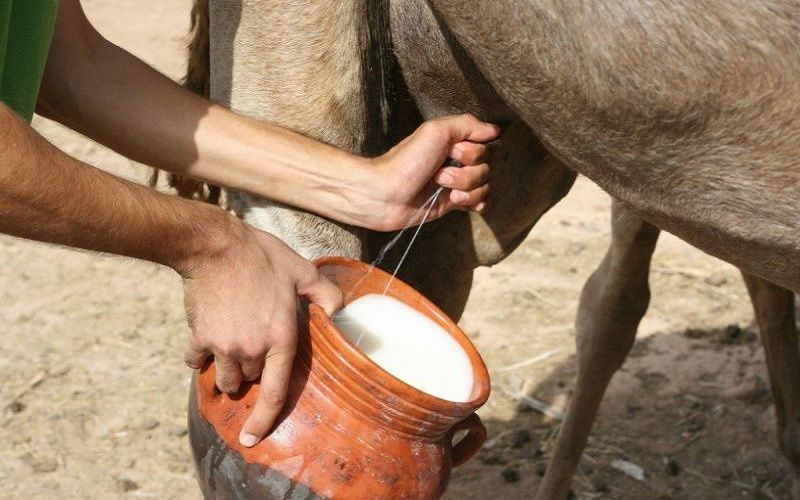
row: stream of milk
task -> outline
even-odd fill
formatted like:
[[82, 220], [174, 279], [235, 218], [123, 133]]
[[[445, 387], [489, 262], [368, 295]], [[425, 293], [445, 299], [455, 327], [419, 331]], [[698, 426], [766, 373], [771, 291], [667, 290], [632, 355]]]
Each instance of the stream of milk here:
[[368, 270], [363, 277], [358, 280], [344, 299], [344, 302], [348, 302], [352, 295], [364, 279], [371, 274], [377, 265], [384, 260], [388, 252], [397, 244], [404, 233], [410, 228], [417, 224], [417, 228], [394, 270], [390, 279], [383, 292], [384, 296], [386, 294], [420, 232], [422, 226], [426, 223], [431, 211], [436, 204], [440, 195], [445, 190], [440, 186], [408, 220], [406, 224], [394, 237], [381, 248], [375, 259], [371, 262]]
[[[405, 227], [383, 247], [362, 280], [384, 259], [390, 249], [396, 245], [406, 230], [416, 224], [417, 228], [385, 287], [382, 294], [369, 294], [356, 299], [335, 314], [332, 319], [341, 332], [371, 359], [392, 375], [421, 391], [449, 401], [462, 402], [468, 401], [473, 388], [473, 374], [471, 364], [464, 350], [451, 335], [426, 316], [400, 301], [386, 295], [417, 237], [444, 189], [440, 187], [409, 220]], [[352, 288], [357, 288], [360, 281]]]

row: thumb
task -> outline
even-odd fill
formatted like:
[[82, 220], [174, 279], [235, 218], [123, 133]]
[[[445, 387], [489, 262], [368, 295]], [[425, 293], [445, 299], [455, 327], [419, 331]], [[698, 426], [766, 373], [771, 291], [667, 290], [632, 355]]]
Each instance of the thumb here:
[[446, 130], [452, 144], [464, 141], [479, 142], [486, 142], [496, 138], [499, 135], [500, 129], [497, 125], [487, 123], [480, 120], [470, 114], [463, 114], [442, 118], [437, 120]]
[[339, 287], [322, 275], [314, 267], [314, 272], [305, 283], [298, 287], [298, 294], [304, 297], [308, 300], [320, 306], [330, 317], [343, 305], [343, 294]]

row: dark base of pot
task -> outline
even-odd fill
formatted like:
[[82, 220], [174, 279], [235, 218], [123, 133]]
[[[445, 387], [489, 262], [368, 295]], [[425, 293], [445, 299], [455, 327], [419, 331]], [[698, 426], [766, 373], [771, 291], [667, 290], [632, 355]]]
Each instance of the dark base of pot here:
[[320, 500], [324, 498], [311, 491], [307, 486], [294, 482], [284, 475], [274, 470], [255, 464], [247, 463], [239, 453], [229, 448], [220, 438], [212, 426], [197, 413], [195, 380], [190, 386], [189, 409], [189, 435], [199, 481], [205, 499], [238, 500], [264, 499], [269, 500]]

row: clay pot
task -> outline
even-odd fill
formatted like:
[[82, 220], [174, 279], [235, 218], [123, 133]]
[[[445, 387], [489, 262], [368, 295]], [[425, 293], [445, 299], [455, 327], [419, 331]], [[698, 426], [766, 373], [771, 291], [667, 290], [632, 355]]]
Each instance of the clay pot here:
[[[287, 404], [273, 431], [255, 447], [247, 449], [238, 444], [238, 434], [258, 395], [258, 382], [246, 385], [232, 397], [216, 390], [213, 362], [193, 378], [189, 406], [190, 440], [205, 498], [334, 499], [433, 499], [442, 496], [452, 467], [462, 464], [478, 451], [487, 434], [475, 411], [489, 396], [489, 380], [486, 367], [471, 342], [448, 317], [415, 290], [395, 279], [387, 293], [424, 313], [450, 333], [464, 349], [473, 365], [474, 385], [469, 403], [459, 403], [442, 400], [405, 384], [376, 365], [339, 332], [319, 306], [312, 304], [300, 322], [299, 341]], [[367, 275], [369, 265], [344, 258], [325, 258], [316, 262], [321, 272], [340, 286], [345, 296], [353, 300], [367, 293], [382, 293], [390, 276], [377, 269]], [[465, 429], [468, 434], [455, 445], [451, 444], [455, 433]]]

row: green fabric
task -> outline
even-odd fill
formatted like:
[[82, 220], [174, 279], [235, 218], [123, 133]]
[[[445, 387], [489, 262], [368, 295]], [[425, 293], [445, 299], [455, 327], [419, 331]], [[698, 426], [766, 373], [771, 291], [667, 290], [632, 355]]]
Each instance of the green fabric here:
[[26, 120], [30, 121], [34, 112], [53, 32], [58, 0], [0, 0], [0, 100], [15, 111]]

